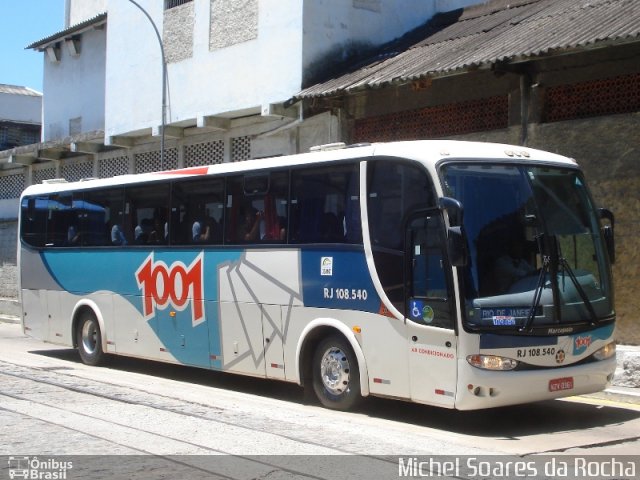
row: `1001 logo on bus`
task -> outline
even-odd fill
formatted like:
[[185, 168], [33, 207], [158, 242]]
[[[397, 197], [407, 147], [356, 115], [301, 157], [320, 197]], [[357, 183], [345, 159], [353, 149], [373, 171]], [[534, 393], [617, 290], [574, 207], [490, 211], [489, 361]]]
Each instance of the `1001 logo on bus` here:
[[191, 303], [192, 319], [192, 326], [196, 326], [205, 320], [204, 307], [203, 276], [203, 252], [199, 254], [189, 266], [178, 260], [169, 266], [163, 261], [154, 261], [153, 251], [135, 273], [138, 286], [142, 292], [143, 300], [143, 314], [146, 320], [155, 316], [155, 309], [164, 310], [170, 306], [179, 311], [184, 311]]

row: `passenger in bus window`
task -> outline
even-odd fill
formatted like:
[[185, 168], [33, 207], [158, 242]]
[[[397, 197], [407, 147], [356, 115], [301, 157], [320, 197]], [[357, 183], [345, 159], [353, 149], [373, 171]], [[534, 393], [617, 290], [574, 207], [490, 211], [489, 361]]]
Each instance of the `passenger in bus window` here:
[[263, 221], [263, 212], [257, 210], [249, 205], [243, 208], [241, 214], [241, 221], [238, 232], [238, 240], [245, 242], [254, 242], [261, 239], [260, 232], [261, 234], [261, 225]]
[[67, 236], [67, 245], [75, 245], [78, 243], [79, 239], [79, 235], [75, 226], [74, 225], [70, 225], [68, 229]]
[[146, 244], [148, 239], [149, 223], [149, 219], [144, 219], [135, 227], [134, 232], [134, 243], [137, 245], [141, 245]]
[[209, 241], [211, 237], [211, 225], [200, 220], [196, 220], [192, 226], [192, 241], [195, 243], [205, 243]]
[[112, 245], [126, 245], [127, 243], [125, 236], [120, 225], [116, 224], [114, 224], [111, 230], [111, 241]]

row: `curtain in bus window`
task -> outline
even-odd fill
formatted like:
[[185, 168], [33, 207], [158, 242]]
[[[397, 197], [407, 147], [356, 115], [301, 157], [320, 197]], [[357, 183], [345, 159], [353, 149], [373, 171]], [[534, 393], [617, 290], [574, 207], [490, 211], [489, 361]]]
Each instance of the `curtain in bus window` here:
[[311, 179], [303, 178], [297, 186], [297, 202], [298, 206], [297, 213], [297, 235], [294, 239], [301, 243], [305, 243], [322, 242], [321, 227], [321, 223], [325, 213], [324, 209], [326, 190], [321, 182]]
[[272, 241], [280, 240], [280, 223], [278, 218], [278, 214], [275, 203], [275, 199], [273, 195], [269, 194], [264, 197], [264, 212], [265, 230], [263, 240]]
[[277, 243], [286, 242], [286, 234], [288, 197], [289, 187], [288, 172], [272, 172], [268, 174], [254, 174], [241, 177], [232, 177], [227, 180], [227, 197], [225, 227], [225, 242], [230, 244], [243, 243]]
[[243, 197], [242, 186], [242, 179], [239, 177], [231, 177], [227, 179], [227, 192], [225, 209], [224, 238], [226, 244], [233, 244], [239, 242], [238, 234], [238, 230], [240, 210], [239, 207]]
[[264, 199], [265, 227], [265, 234], [263, 241], [278, 243], [287, 243], [287, 232], [289, 197], [289, 172], [272, 172], [270, 176], [269, 192]]

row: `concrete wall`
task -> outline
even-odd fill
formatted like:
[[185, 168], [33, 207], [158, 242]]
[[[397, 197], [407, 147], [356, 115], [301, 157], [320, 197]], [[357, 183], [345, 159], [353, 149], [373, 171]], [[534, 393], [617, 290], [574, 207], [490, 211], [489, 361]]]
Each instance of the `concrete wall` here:
[[[198, 115], [215, 115], [246, 110], [257, 114], [263, 105], [286, 100], [298, 91], [301, 83], [302, 7], [299, 0], [268, 0], [241, 2], [234, 0], [199, 0], [177, 8], [193, 9], [193, 22], [177, 22], [186, 29], [194, 29], [180, 38], [193, 38], [192, 52], [185, 54], [176, 53], [168, 67], [169, 101], [169, 122], [193, 121]], [[109, 6], [109, 25], [107, 49], [106, 135], [111, 136], [158, 126], [161, 122], [161, 64], [158, 43], [149, 21], [128, 2], [112, 2]], [[214, 41], [220, 34], [211, 26], [217, 22], [216, 12], [223, 7], [244, 5], [245, 10], [233, 10], [227, 29], [244, 29], [248, 18], [257, 20], [257, 37], [230, 41], [226, 44]], [[178, 14], [171, 9], [164, 12], [162, 2], [146, 0], [140, 2], [153, 18], [160, 31], [168, 32], [162, 25]], [[178, 35], [173, 25], [169, 30]]]
[[[197, 0], [165, 11], [161, 1], [140, 0], [140, 4], [150, 14], [163, 37], [168, 65], [168, 122], [191, 126], [200, 115], [255, 114], [265, 105], [286, 101], [299, 91], [307, 80], [356, 50], [387, 42], [420, 25], [440, 9], [450, 9], [477, 2], [472, 0]], [[107, 48], [107, 83], [105, 133], [107, 137], [132, 132], [142, 132], [161, 124], [161, 62], [159, 46], [149, 20], [129, 2], [113, 2], [109, 2], [109, 26]]]
[[107, 6], [108, 0], [65, 0], [65, 28], [75, 25], [107, 11]]
[[7, 120], [17, 122], [40, 124], [42, 119], [42, 94], [34, 91], [34, 95], [24, 95], [0, 93], [0, 120]]
[[[13, 220], [17, 219], [18, 215], [19, 205], [19, 198], [13, 199], [0, 199], [0, 222], [7, 220]], [[4, 240], [0, 239], [0, 243]]]
[[[7, 299], [17, 300], [18, 296], [18, 290], [17, 279], [18, 273], [16, 265], [17, 239], [17, 221], [0, 221], [0, 277], [2, 280], [0, 283], [0, 299]], [[5, 313], [14, 313], [10, 311], [7, 312], [0, 309], [0, 314]]]
[[210, 50], [227, 47], [258, 38], [259, 8], [258, 0], [210, 0]]
[[104, 129], [106, 29], [90, 29], [82, 34], [79, 55], [72, 55], [64, 44], [60, 49], [60, 61], [52, 62], [45, 54], [44, 75], [43, 87], [46, 94], [43, 101], [43, 137], [45, 141], [63, 138], [71, 134]]

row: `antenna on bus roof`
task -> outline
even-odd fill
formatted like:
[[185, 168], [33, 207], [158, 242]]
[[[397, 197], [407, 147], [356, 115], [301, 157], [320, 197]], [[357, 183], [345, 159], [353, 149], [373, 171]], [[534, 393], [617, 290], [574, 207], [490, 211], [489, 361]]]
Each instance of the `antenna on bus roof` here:
[[338, 142], [334, 143], [326, 144], [314, 146], [309, 149], [310, 152], [314, 152], [327, 151], [333, 150], [342, 149], [346, 148], [346, 144], [343, 142]]
[[42, 180], [42, 184], [57, 184], [68, 183], [66, 179], [62, 178], [56, 178], [52, 179], [48, 179]]

